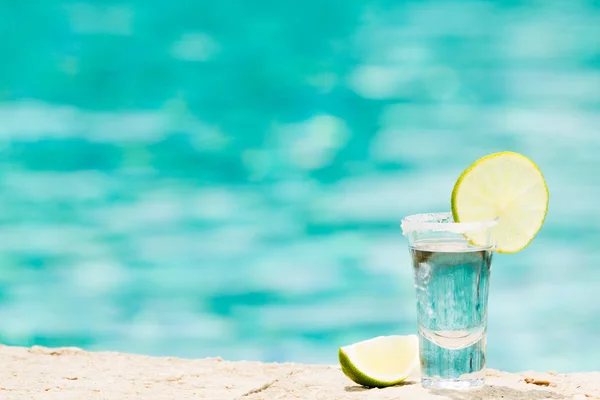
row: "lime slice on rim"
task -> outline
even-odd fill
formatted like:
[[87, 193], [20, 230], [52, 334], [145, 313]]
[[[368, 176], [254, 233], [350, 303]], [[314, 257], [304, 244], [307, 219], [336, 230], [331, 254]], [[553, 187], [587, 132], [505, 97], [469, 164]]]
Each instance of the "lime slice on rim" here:
[[399, 336], [380, 336], [375, 338], [339, 348], [338, 356], [340, 364], [345, 375], [356, 383], [370, 387], [384, 387], [396, 385], [419, 372], [418, 339], [416, 335]]
[[454, 186], [451, 202], [452, 214], [456, 222], [469, 222], [498, 219], [498, 223], [492, 232], [499, 253], [515, 253], [524, 249], [533, 239], [542, 227], [548, 208], [549, 194], [545, 180], [537, 165], [528, 158], [520, 154], [512, 152], [500, 152], [480, 158], [463, 172]]

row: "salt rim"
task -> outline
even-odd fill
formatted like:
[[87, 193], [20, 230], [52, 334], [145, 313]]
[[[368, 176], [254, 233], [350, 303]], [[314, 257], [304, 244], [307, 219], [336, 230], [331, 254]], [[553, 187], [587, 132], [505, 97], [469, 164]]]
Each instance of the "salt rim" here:
[[451, 212], [440, 212], [436, 213], [429, 213], [413, 214], [402, 219], [401, 227], [404, 235], [416, 231], [442, 231], [461, 234], [466, 232], [490, 228], [498, 224], [499, 218], [491, 220], [468, 222], [454, 222], [453, 217]]

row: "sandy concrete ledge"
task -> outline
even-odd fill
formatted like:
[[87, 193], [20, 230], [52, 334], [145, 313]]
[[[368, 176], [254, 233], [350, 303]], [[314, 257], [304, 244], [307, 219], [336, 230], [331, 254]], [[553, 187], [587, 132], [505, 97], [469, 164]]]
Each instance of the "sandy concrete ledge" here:
[[466, 392], [454, 391], [426, 391], [417, 383], [411, 382], [406, 385], [383, 389], [367, 389], [356, 385], [347, 379], [336, 366], [290, 364], [267, 364], [256, 362], [230, 362], [215, 358], [192, 360], [173, 358], [162, 358], [106, 352], [92, 353], [74, 348], [49, 349], [40, 347], [26, 348], [0, 346], [0, 400], [42, 399], [79, 400], [165, 399], [258, 400], [294, 399], [313, 400], [377, 399], [440, 400], [502, 400], [576, 399], [581, 400], [600, 399], [600, 372], [567, 374], [527, 372], [512, 374], [488, 370], [488, 386], [484, 389]]

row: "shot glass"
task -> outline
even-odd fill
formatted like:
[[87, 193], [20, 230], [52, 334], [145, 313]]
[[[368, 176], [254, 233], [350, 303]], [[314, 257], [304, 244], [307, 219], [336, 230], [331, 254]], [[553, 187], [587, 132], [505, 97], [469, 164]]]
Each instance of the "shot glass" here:
[[456, 223], [449, 212], [411, 215], [402, 220], [402, 232], [408, 239], [414, 274], [414, 284], [416, 295], [422, 386], [429, 388], [464, 389], [484, 386], [485, 377], [487, 313], [488, 296], [492, 257], [495, 248], [492, 232], [497, 220]]

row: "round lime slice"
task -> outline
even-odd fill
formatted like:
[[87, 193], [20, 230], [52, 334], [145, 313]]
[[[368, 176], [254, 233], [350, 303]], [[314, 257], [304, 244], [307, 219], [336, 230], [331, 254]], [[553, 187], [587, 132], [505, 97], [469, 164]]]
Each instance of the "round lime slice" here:
[[492, 232], [498, 253], [515, 253], [522, 250], [532, 241], [543, 225], [548, 207], [549, 195], [546, 183], [540, 169], [528, 158], [515, 152], [501, 152], [486, 156], [476, 161], [462, 173], [455, 185], [452, 193], [451, 206], [454, 220], [458, 222], [468, 222], [497, 219], [498, 223]]
[[418, 339], [416, 335], [400, 336], [382, 336], [339, 348], [338, 356], [340, 364], [345, 375], [357, 384], [369, 387], [385, 387], [395, 385], [418, 373], [419, 369]]

